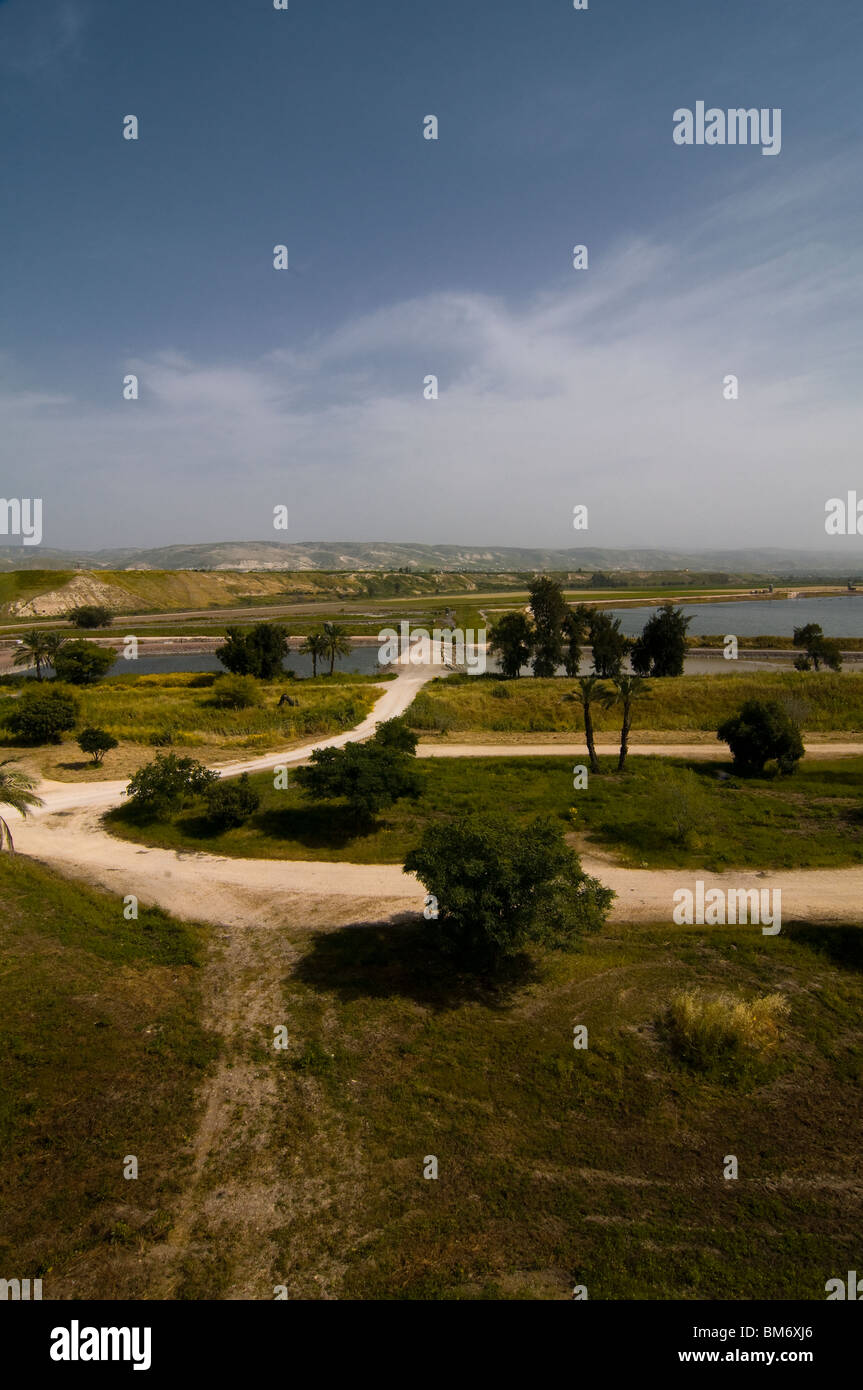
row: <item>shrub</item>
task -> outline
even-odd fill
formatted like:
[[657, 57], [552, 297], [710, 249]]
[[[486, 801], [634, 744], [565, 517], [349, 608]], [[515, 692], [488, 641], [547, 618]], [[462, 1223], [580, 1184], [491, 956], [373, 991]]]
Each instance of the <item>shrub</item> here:
[[777, 1049], [789, 1011], [788, 1003], [778, 992], [747, 1002], [724, 993], [711, 995], [697, 989], [679, 992], [671, 998], [660, 1023], [673, 1050], [683, 1062], [701, 1071], [731, 1074], [741, 1071], [754, 1062], [766, 1062]]
[[97, 629], [107, 627], [111, 625], [113, 618], [111, 610], [103, 605], [80, 605], [67, 612], [67, 619], [76, 627], [80, 629]]
[[224, 780], [220, 778], [205, 788], [204, 795], [208, 817], [219, 827], [225, 829], [238, 826], [247, 820], [258, 808], [260, 804], [259, 793], [250, 785], [248, 774], [244, 774], [236, 779]]
[[118, 740], [108, 731], [93, 727], [88, 727], [83, 730], [77, 741], [79, 747], [83, 752], [91, 755], [91, 759], [94, 764], [100, 764], [106, 752], [118, 746]]
[[35, 744], [60, 742], [62, 734], [74, 726], [78, 713], [78, 703], [71, 694], [55, 686], [46, 688], [26, 689], [16, 702], [7, 719], [7, 726], [14, 736], [24, 742]]
[[352, 743], [341, 749], [331, 748], [315, 750], [311, 756], [311, 764], [297, 769], [296, 780], [304, 793], [317, 800], [343, 799], [356, 821], [366, 820], [399, 798], [417, 796], [420, 788], [418, 775], [413, 766], [413, 758], [396, 748], [372, 741], [366, 744]]
[[54, 659], [54, 668], [58, 679], [77, 685], [92, 684], [102, 678], [116, 661], [116, 652], [80, 638], [65, 643], [58, 651]]
[[426, 829], [419, 846], [406, 857], [405, 871], [415, 872], [437, 903], [437, 926], [441, 946], [466, 967], [491, 970], [535, 940], [553, 946], [571, 946], [582, 933], [599, 929], [605, 920], [615, 894], [584, 873], [577, 855], [566, 845], [562, 828], [541, 817], [527, 826], [508, 818], [473, 815]]
[[650, 822], [671, 844], [689, 848], [698, 838], [699, 828], [708, 828], [711, 820], [711, 800], [698, 775], [689, 769], [681, 769], [662, 763], [646, 768], [651, 783]]
[[497, 699], [512, 699], [510, 688], [505, 684], [501, 683], [493, 686], [490, 692], [491, 696]]
[[729, 744], [735, 766], [743, 775], [761, 775], [769, 763], [775, 763], [778, 772], [791, 775], [805, 752], [799, 728], [785, 708], [777, 701], [747, 700], [739, 712], [722, 723], [717, 732], [717, 737]]
[[212, 685], [212, 701], [218, 708], [235, 709], [244, 709], [258, 706], [263, 702], [259, 686], [252, 675], [227, 674], [219, 677]]
[[140, 768], [132, 777], [126, 789], [126, 794], [130, 799], [129, 803], [136, 813], [146, 818], [162, 817], [182, 808], [188, 801], [205, 793], [208, 786], [217, 780], [218, 774], [209, 770], [200, 763], [188, 757], [180, 758], [173, 754], [159, 754], [154, 761]]
[[[375, 744], [411, 755], [416, 754], [417, 737], [404, 718], [393, 718], [378, 725], [373, 740]], [[354, 711], [351, 711], [352, 722], [354, 722]]]

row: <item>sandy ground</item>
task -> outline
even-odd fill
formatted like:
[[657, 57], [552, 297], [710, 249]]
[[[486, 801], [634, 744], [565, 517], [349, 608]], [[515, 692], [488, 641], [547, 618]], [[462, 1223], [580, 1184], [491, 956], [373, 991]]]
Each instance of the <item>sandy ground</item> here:
[[[17, 849], [124, 896], [130, 894], [177, 914], [231, 928], [283, 921], [285, 902], [305, 899], [309, 918], [314, 918], [314, 904], [332, 899], [332, 917], [349, 921], [382, 919], [398, 911], [422, 909], [424, 889], [397, 865], [248, 860], [146, 847], [111, 837], [99, 826], [102, 812], [121, 801], [126, 781], [66, 784], [44, 781], [38, 787], [46, 805], [24, 821], [12, 814]], [[859, 868], [703, 875], [708, 886], [781, 888], [783, 917], [857, 922], [863, 897], [863, 866]], [[674, 890], [692, 885], [693, 873], [622, 868], [590, 848], [582, 851], [583, 866], [618, 893], [612, 917], [632, 921], [670, 919]], [[438, 673], [434, 667], [406, 667], [389, 686], [365, 719], [352, 730], [306, 746], [221, 765], [224, 774], [260, 771], [306, 760], [314, 747], [339, 747], [371, 736], [378, 722], [404, 713], [422, 685]], [[519, 756], [587, 756], [584, 744], [420, 744], [421, 757]], [[719, 759], [728, 758], [724, 746], [695, 743], [636, 745], [631, 753]], [[824, 758], [861, 753], [859, 743], [823, 743], [808, 748], [806, 756]]]

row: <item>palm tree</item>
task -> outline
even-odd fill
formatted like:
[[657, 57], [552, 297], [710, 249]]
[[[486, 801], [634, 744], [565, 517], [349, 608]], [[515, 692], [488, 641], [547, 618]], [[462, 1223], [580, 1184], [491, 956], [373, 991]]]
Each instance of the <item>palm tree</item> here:
[[19, 640], [19, 648], [15, 653], [13, 660], [13, 666], [35, 666], [37, 680], [42, 681], [41, 673], [42, 665], [49, 663], [49, 653], [47, 644], [48, 634], [38, 629], [32, 629], [24, 632]]
[[[0, 761], [0, 805], [8, 805], [25, 817], [31, 808], [43, 804], [42, 799], [34, 794], [35, 781], [25, 773], [10, 766], [14, 760], [8, 759]], [[7, 821], [0, 815], [0, 851], [7, 847], [10, 852], [14, 852], [13, 838]]]
[[578, 678], [580, 697], [584, 717], [585, 735], [592, 773], [598, 774], [600, 769], [596, 752], [591, 706], [596, 700], [605, 698], [605, 687], [601, 680], [595, 675]]
[[320, 630], [316, 630], [308, 634], [298, 650], [302, 653], [311, 655], [313, 664], [313, 677], [317, 676], [317, 662], [324, 659], [328, 651], [326, 635]]
[[65, 645], [69, 638], [61, 632], [54, 631], [45, 634], [44, 639], [44, 647], [47, 659], [52, 667], [56, 667], [56, 657], [61, 648]]
[[601, 697], [603, 705], [608, 708], [620, 703], [622, 707], [622, 720], [620, 750], [617, 769], [619, 772], [624, 770], [628, 749], [628, 741], [632, 720], [632, 706], [634, 702], [650, 693], [651, 688], [647, 681], [636, 675], [622, 675], [614, 679], [614, 689], [605, 691]]
[[331, 622], [323, 623], [322, 633], [325, 645], [325, 654], [330, 658], [330, 668], [329, 675], [333, 674], [335, 661], [338, 656], [347, 656], [352, 650], [352, 645], [348, 638], [347, 628]]

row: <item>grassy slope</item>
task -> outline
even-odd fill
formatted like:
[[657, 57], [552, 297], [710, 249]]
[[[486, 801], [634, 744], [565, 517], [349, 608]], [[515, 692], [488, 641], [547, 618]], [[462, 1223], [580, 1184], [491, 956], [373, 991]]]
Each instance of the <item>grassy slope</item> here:
[[[136, 1272], [138, 1249], [163, 1238], [171, 1224], [166, 1212], [184, 1176], [186, 1138], [195, 1131], [195, 1091], [214, 1047], [198, 1023], [198, 965], [202, 951], [201, 933], [156, 910], [141, 909], [138, 921], [124, 921], [122, 899], [91, 891], [18, 857], [0, 856], [0, 1098], [0, 1201], [4, 1214], [0, 1251], [6, 1277], [44, 1277], [44, 1297], [149, 1297]], [[123, 1179], [123, 1158], [132, 1153], [139, 1159], [139, 1179]]]
[[[715, 732], [719, 723], [749, 698], [788, 700], [803, 730], [859, 732], [863, 725], [863, 674], [805, 673], [791, 672], [697, 675], [651, 680], [651, 693], [635, 705], [635, 736], [642, 730], [687, 730]], [[584, 726], [580, 705], [563, 698], [578, 693], [577, 681], [561, 678], [542, 680], [528, 678], [507, 682], [481, 677], [459, 676], [433, 681], [420, 692], [409, 711], [410, 722], [423, 737], [436, 733], [569, 731], [582, 734]], [[618, 710], [605, 711], [598, 704], [594, 708], [594, 724], [598, 731], [619, 729], [620, 717]]]
[[261, 809], [243, 826], [217, 834], [196, 806], [168, 822], [140, 826], [123, 810], [109, 814], [106, 825], [119, 836], [163, 847], [248, 857], [376, 863], [401, 862], [427, 825], [464, 812], [515, 808], [524, 819], [546, 813], [616, 849], [626, 863], [718, 869], [733, 867], [773, 868], [818, 867], [856, 863], [863, 859], [863, 758], [804, 763], [792, 779], [719, 782], [715, 764], [691, 764], [698, 773], [704, 802], [690, 844], [679, 846], [657, 808], [655, 776], [660, 763], [688, 766], [681, 760], [631, 760], [623, 777], [613, 772], [614, 760], [602, 759], [607, 775], [590, 778], [588, 789], [573, 791], [572, 758], [533, 758], [419, 760], [423, 791], [417, 802], [401, 801], [380, 816], [375, 826], [361, 833], [340, 806], [309, 803], [294, 786], [275, 791], [272, 773], [259, 774], [251, 779], [261, 796]]
[[[313, 937], [284, 989], [293, 1042], [285, 1064], [281, 1165], [287, 1190], [309, 1177], [318, 1195], [312, 1208], [287, 1200], [278, 1278], [287, 1273], [290, 1297], [321, 1297], [320, 1262], [336, 1262], [342, 1273], [324, 1295], [365, 1298], [569, 1298], [574, 1283], [587, 1284], [590, 1298], [824, 1298], [824, 1280], [851, 1267], [863, 1204], [849, 1116], [860, 1113], [863, 982], [859, 932], [823, 928], [782, 936], [769, 944], [741, 929], [609, 928], [577, 954], [544, 961], [535, 979], [508, 997], [484, 994], [445, 976], [422, 940], [431, 927], [412, 927], [357, 927]], [[657, 1034], [656, 1017], [671, 992], [692, 983], [753, 996], [780, 989], [792, 1003], [791, 1033], [775, 1071], [740, 1087], [705, 1081], [672, 1060]], [[733, 1152], [740, 1162], [739, 1180], [723, 1180], [723, 1157]], [[590, 1048], [573, 1051], [573, 1024], [588, 1025]], [[439, 1180], [422, 1179], [426, 1155], [439, 1158]]]

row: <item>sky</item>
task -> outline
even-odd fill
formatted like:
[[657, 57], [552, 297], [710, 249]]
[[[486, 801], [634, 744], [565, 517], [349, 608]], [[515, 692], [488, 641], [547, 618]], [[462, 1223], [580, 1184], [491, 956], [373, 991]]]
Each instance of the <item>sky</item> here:
[[[44, 546], [93, 548], [232, 540], [389, 540], [508, 546], [860, 548], [861, 539], [825, 536], [826, 500], [863, 487], [860, 232], [863, 195], [859, 109], [863, 6], [855, 0], [590, 0], [586, 12], [563, 0], [294, 0], [284, 12], [266, 0], [0, 0], [0, 495], [42, 499]], [[781, 152], [768, 157], [758, 145], [676, 145], [674, 111], [707, 107], [781, 109]], [[574, 506], [588, 507], [588, 530], [573, 531]], [[288, 507], [289, 530], [273, 530], [274, 507]], [[588, 268], [573, 269], [573, 246], [588, 247]], [[288, 270], [274, 269], [274, 246], [288, 246]], [[123, 139], [125, 116], [138, 117], [138, 140]], [[123, 399], [127, 375], [138, 376], [139, 399]], [[423, 138], [425, 116], [438, 117], [438, 140]], [[738, 400], [724, 398], [729, 374], [738, 377]], [[438, 377], [438, 399], [424, 398], [427, 376]]]

